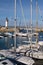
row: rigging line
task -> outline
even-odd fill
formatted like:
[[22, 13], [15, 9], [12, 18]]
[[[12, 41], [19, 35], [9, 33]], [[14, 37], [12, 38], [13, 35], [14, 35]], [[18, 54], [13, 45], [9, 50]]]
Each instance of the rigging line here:
[[40, 8], [39, 7], [38, 5], [39, 12], [41, 16], [41, 12], [42, 13]]
[[26, 20], [24, 15], [24, 11], [22, 5], [21, 1], [22, 2], [21, 0], [20, 1], [20, 3], [22, 14], [24, 21], [26, 29], [27, 31], [26, 21], [25, 23]]
[[39, 7], [38, 5], [38, 7], [40, 15], [41, 16], [43, 15], [40, 13], [42, 13]]
[[40, 14], [40, 16], [42, 16], [41, 13], [41, 11], [38, 5], [37, 0], [36, 1], [36, 25], [38, 29], [38, 10]]

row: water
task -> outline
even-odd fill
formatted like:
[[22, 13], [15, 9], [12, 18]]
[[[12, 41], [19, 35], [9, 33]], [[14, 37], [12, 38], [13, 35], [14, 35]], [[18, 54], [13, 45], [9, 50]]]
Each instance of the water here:
[[[14, 38], [10, 37], [2, 37], [4, 38], [0, 39], [0, 49], [4, 49], [11, 48], [13, 45], [14, 47]], [[16, 44], [17, 48], [18, 46], [23, 44], [27, 44], [28, 43], [23, 43], [23, 41], [27, 41], [29, 39], [26, 37], [17, 36], [16, 39], [17, 46]], [[43, 32], [39, 32], [38, 40], [41, 41], [43, 41]], [[35, 37], [31, 38], [34, 40], [35, 40]]]
[[[10, 37], [2, 37], [4, 38], [0, 39], [0, 49], [7, 49], [12, 47], [13, 45], [14, 47], [14, 38]], [[23, 41], [27, 40], [27, 38], [25, 37], [21, 37], [17, 36], [16, 41], [17, 45], [15, 46], [19, 47], [17, 46], [22, 45]]]

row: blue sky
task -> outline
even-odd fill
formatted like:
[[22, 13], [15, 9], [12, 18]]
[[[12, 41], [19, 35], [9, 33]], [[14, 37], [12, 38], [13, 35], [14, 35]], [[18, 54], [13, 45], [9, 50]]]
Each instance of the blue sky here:
[[[9, 20], [9, 25], [14, 25], [14, 0], [0, 0], [0, 25], [4, 25], [5, 24], [5, 20], [7, 16]], [[26, 20], [25, 22], [26, 22], [26, 24], [28, 24], [29, 25], [30, 22], [30, 0], [21, 0], [22, 1], [22, 7], [23, 7], [24, 15]], [[19, 25], [20, 24], [20, 25], [24, 25], [24, 19], [22, 14], [22, 10], [21, 11], [20, 0], [17, 0], [17, 25]], [[43, 22], [42, 19], [43, 19], [43, 0], [38, 0], [38, 6], [39, 6], [39, 10], [38, 10], [38, 23], [39, 23], [39, 26], [43, 26]], [[33, 21], [33, 25], [35, 26], [36, 25], [35, 23], [36, 23], [36, 0], [33, 0], [32, 5], [33, 5], [33, 20], [32, 21]], [[39, 10], [41, 10], [39, 11]], [[42, 17], [41, 17], [42, 16]], [[20, 23], [21, 23], [21, 24]]]

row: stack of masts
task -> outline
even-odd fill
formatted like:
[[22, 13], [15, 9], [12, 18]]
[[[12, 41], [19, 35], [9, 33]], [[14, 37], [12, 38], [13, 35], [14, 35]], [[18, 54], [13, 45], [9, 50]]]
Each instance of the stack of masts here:
[[[31, 27], [30, 38], [30, 45], [32, 51], [32, 35], [33, 31], [32, 24], [32, 0], [31, 1]], [[14, 50], [16, 53], [16, 0], [15, 1], [15, 33], [14, 31], [15, 37], [15, 41], [14, 46]], [[36, 13], [38, 13], [38, 9], [37, 11], [38, 8], [37, 7], [38, 5], [36, 1]], [[37, 21], [38, 23], [38, 18], [35, 19], [37, 19], [36, 23]], [[37, 39], [36, 37], [36, 41], [37, 43]], [[38, 17], [38, 14], [37, 16]], [[37, 37], [38, 37], [38, 36], [37, 35]]]

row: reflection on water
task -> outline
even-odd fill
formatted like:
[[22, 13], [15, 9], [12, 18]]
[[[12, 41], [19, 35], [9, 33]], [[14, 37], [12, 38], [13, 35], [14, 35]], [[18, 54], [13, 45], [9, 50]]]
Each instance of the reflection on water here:
[[9, 37], [2, 37], [4, 38], [0, 39], [0, 49], [6, 49], [11, 48], [11, 44], [13, 46], [14, 43], [14, 39]]
[[[7, 48], [11, 48], [12, 46], [14, 46], [14, 38], [11, 37], [4, 37], [2, 39], [0, 39], [0, 49], [7, 49]], [[28, 41], [30, 39], [26, 37], [21, 37], [21, 36], [18, 36], [16, 37], [17, 48], [18, 46], [26, 43], [23, 43], [23, 41]], [[38, 39], [39, 41], [43, 41], [43, 33], [41, 32], [39, 33]], [[32, 39], [34, 41], [36, 38], [34, 36]], [[26, 44], [27, 44], [27, 43]]]
[[[4, 49], [11, 48], [13, 45], [14, 47], [14, 38], [10, 37], [2, 37], [4, 38], [0, 39], [0, 49]], [[27, 41], [28, 40], [27, 37], [23, 37], [17, 36], [16, 38], [17, 48], [18, 46], [23, 44], [23, 41]]]

